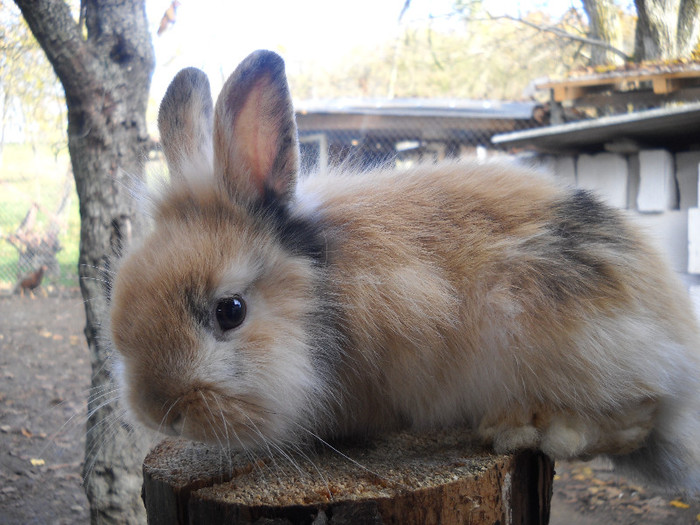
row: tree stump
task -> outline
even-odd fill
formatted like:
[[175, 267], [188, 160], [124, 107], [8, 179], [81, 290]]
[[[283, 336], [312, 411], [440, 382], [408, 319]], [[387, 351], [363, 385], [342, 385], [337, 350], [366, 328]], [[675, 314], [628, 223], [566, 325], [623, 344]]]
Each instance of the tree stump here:
[[548, 523], [553, 476], [553, 462], [541, 453], [529, 451], [511, 455], [496, 455], [477, 445], [470, 433], [456, 430], [429, 434], [397, 433], [368, 442], [294, 453], [230, 453], [200, 444], [168, 439], [159, 444], [145, 459], [143, 495], [149, 524], [232, 524], [236, 523], [337, 525], [393, 523], [398, 524], [544, 524]]

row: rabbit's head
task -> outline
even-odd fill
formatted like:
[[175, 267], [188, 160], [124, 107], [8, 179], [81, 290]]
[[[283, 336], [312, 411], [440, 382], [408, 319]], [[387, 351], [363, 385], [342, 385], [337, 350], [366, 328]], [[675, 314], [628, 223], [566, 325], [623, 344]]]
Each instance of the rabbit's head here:
[[207, 78], [201, 71], [186, 68], [174, 78], [161, 105], [158, 123], [171, 181], [155, 201], [152, 232], [122, 260], [114, 284], [110, 320], [112, 341], [121, 357], [123, 381], [130, 406], [143, 423], [160, 431], [208, 442], [244, 447], [262, 439], [279, 440], [290, 438], [308, 415], [323, 379], [311, 350], [314, 335], [308, 324], [319, 305], [316, 292], [318, 250], [312, 225], [289, 216], [288, 205], [294, 194], [298, 165], [297, 132], [282, 59], [272, 52], [260, 51], [249, 56], [228, 79], [214, 109]]

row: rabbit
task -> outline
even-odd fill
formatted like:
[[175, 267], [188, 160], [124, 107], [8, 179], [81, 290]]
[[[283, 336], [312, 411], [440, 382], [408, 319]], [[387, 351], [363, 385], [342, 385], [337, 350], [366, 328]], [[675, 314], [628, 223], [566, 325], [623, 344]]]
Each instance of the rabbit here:
[[256, 51], [246, 58], [225, 83], [214, 107], [206, 74], [192, 67], [181, 71], [167, 88], [157, 120], [171, 180], [153, 197], [152, 230], [122, 256], [113, 282], [109, 321], [128, 403], [141, 423], [168, 434], [242, 450], [297, 446], [309, 441], [373, 435], [398, 429], [425, 430], [465, 425], [497, 453], [537, 448], [554, 459], [608, 456], [621, 467], [668, 486], [697, 491], [700, 486], [700, 415], [698, 329], [686, 289], [627, 217], [586, 190], [567, 188], [530, 169], [506, 162], [450, 162], [397, 171], [379, 169], [354, 174], [350, 169], [300, 178], [297, 129], [283, 59], [271, 51]]

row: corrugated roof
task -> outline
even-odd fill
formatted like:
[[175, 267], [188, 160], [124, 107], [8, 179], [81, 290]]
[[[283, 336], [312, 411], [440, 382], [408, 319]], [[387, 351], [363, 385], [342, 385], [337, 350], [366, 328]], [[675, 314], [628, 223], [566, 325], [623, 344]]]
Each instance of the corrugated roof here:
[[403, 99], [342, 99], [311, 101], [301, 101], [295, 103], [295, 110], [299, 115], [316, 114], [337, 115], [341, 114], [356, 115], [371, 115], [417, 117], [432, 117], [447, 118], [530, 119], [536, 104], [532, 102], [521, 102], [454, 99]]
[[641, 147], [665, 147], [675, 150], [684, 149], [693, 144], [700, 144], [700, 102], [674, 107], [662, 108], [557, 125], [496, 135], [492, 137], [492, 142], [498, 146], [531, 149], [546, 153], [562, 153], [574, 151], [603, 150], [607, 144], [625, 140], [637, 142]]

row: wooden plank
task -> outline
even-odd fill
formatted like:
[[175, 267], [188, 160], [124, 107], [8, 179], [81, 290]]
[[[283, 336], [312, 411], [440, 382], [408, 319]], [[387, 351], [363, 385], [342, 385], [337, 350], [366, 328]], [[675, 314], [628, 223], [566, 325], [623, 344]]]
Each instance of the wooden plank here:
[[579, 86], [583, 87], [619, 84], [630, 82], [654, 81], [656, 79], [668, 79], [675, 80], [700, 78], [700, 69], [684, 71], [668, 72], [621, 72], [618, 74], [606, 74], [586, 76], [558, 81], [549, 81], [537, 84], [537, 88], [542, 89], [551, 89], [560, 86], [564, 86], [568, 87]]
[[682, 87], [683, 83], [681, 79], [677, 78], [663, 77], [653, 78], [653, 92], [656, 94], [668, 94], [678, 90]]
[[280, 455], [257, 457], [252, 454], [231, 454], [187, 441], [165, 440], [150, 453], [144, 463], [144, 499], [150, 524], [171, 523], [324, 523], [338, 525], [361, 523], [427, 524], [458, 523], [544, 524], [548, 523], [553, 476], [553, 462], [540, 453], [529, 451], [511, 455], [496, 455], [477, 445], [471, 434], [461, 429], [429, 434], [398, 433], [371, 442], [339, 446], [339, 451], [327, 449], [284, 457]]
[[616, 106], [623, 109], [627, 113], [627, 106], [631, 105], [640, 108], [647, 108], [660, 105], [665, 102], [683, 102], [690, 101], [694, 102], [700, 99], [700, 87], [685, 87], [684, 89], [663, 95], [653, 93], [651, 90], [604, 93], [594, 91], [588, 93], [583, 97], [577, 101], [577, 105], [588, 106], [596, 106], [600, 107], [607, 106]]
[[554, 100], [557, 102], [561, 102], [569, 100], [574, 100], [583, 96], [587, 93], [587, 88], [580, 86], [558, 86], [554, 88]]
[[[639, 89], [639, 83], [645, 81], [651, 81], [653, 93], [657, 95], [667, 95], [675, 92], [687, 85], [688, 78], [682, 77], [677, 78], [666, 76], [657, 77], [628, 79], [599, 79], [588, 82], [575, 82], [577, 81], [557, 83], [551, 86], [554, 94], [554, 101], [561, 102], [579, 99], [598, 89], [607, 86], [616, 91]], [[544, 87], [544, 84], [538, 87]]]

